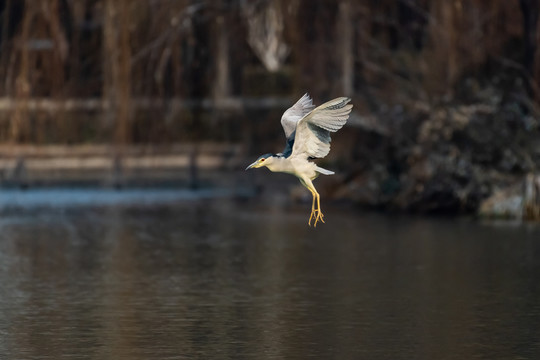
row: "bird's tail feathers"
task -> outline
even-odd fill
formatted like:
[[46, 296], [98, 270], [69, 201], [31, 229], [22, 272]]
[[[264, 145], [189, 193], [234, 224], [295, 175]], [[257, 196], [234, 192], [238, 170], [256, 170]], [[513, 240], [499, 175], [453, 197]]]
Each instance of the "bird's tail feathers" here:
[[331, 175], [335, 174], [335, 172], [322, 168], [318, 166], [316, 167], [316, 171], [324, 175]]

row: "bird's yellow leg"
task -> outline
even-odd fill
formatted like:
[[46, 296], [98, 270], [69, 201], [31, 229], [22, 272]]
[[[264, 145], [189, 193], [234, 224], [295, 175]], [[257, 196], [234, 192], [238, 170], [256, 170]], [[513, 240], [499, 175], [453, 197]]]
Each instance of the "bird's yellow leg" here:
[[315, 208], [316, 202], [316, 193], [314, 189], [314, 187], [310, 180], [308, 179], [299, 178], [299, 179], [303, 186], [309, 190], [312, 195], [312, 207], [310, 216], [308, 221], [308, 225], [311, 226], [311, 223], [312, 219], [317, 217], [317, 213]]
[[311, 192], [313, 198], [312, 203], [312, 207], [310, 217], [307, 224], [311, 226], [312, 219], [314, 219], [314, 227], [316, 227], [318, 221], [324, 222], [322, 213], [320, 209], [320, 196], [313, 185], [310, 179], [306, 179], [300, 178], [301, 183]]
[[315, 214], [316, 212], [314, 227], [316, 227], [316, 225], [319, 220], [323, 223], [324, 223], [323, 217], [324, 217], [320, 209], [320, 195], [315, 191], [314, 195], [316, 195], [317, 208], [315, 210]]
[[[307, 224], [311, 226], [311, 222], [312, 218], [316, 217], [316, 211], [315, 207], [316, 203], [316, 195], [309, 187], [308, 189], [312, 195], [312, 207], [310, 217]], [[316, 227], [316, 223], [315, 221], [315, 225]]]

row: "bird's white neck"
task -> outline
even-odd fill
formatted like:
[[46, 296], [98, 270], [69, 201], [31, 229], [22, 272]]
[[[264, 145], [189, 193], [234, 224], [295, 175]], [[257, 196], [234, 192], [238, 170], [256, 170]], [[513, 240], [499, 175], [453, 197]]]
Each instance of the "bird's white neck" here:
[[289, 161], [287, 161], [287, 158], [281, 157], [271, 157], [266, 160], [265, 165], [270, 171], [275, 172], [284, 172], [289, 173], [293, 172], [293, 168]]

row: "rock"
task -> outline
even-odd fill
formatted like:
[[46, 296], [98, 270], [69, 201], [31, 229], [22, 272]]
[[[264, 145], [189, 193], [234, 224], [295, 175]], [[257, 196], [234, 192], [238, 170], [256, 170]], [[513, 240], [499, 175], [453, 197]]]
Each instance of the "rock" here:
[[525, 180], [524, 192], [523, 201], [523, 218], [526, 220], [531, 220], [540, 221], [540, 175], [528, 174]]
[[506, 189], [498, 190], [491, 196], [482, 202], [478, 211], [479, 216], [489, 218], [521, 219], [523, 215], [523, 197], [521, 193], [521, 184]]
[[483, 217], [494, 218], [499, 218], [518, 219], [540, 221], [540, 175], [528, 174], [517, 184], [496, 191], [488, 198], [483, 201], [479, 208], [478, 214]]
[[536, 219], [540, 217], [538, 175], [529, 175], [540, 171], [540, 141], [538, 137], [540, 122], [531, 117], [532, 112], [516, 99], [499, 97], [497, 101], [486, 101], [475, 104], [445, 104], [429, 107], [412, 107], [398, 113], [387, 112], [376, 115], [384, 122], [384, 131], [375, 131], [372, 125], [377, 123], [375, 119], [351, 130], [357, 137], [348, 143], [352, 156], [346, 160], [354, 166], [342, 167], [348, 171], [344, 177], [344, 183], [336, 193], [337, 197], [350, 199], [361, 206], [426, 213], [471, 214], [479, 213], [489, 217], [512, 217]]

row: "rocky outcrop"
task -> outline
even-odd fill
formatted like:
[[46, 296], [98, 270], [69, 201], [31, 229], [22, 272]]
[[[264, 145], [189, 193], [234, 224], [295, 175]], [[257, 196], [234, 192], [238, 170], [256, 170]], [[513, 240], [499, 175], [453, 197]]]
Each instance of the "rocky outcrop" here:
[[335, 192], [336, 197], [352, 199], [364, 206], [429, 213], [475, 213], [480, 210], [483, 215], [501, 216], [505, 214], [530, 218], [538, 218], [538, 201], [528, 200], [539, 197], [536, 185], [521, 186], [519, 191], [512, 190], [515, 183], [538, 184], [533, 180], [522, 180], [540, 169], [540, 121], [531, 115], [532, 110], [518, 101], [508, 102], [497, 101], [463, 105], [446, 105], [439, 108], [418, 107], [391, 113], [383, 122], [388, 130], [384, 132], [363, 128], [354, 143], [356, 158], [349, 159], [356, 165], [349, 168], [342, 187]]

